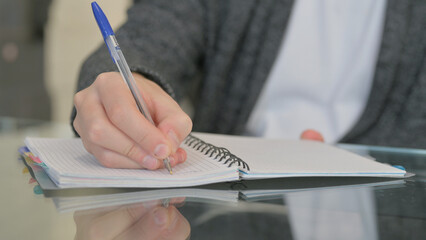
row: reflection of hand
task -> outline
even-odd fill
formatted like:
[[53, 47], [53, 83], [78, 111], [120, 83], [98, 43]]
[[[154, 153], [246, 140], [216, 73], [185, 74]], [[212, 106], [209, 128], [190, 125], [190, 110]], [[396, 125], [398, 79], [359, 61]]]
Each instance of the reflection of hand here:
[[73, 126], [80, 135], [85, 148], [97, 158], [103, 166], [117, 168], [140, 168], [155, 169], [163, 167], [162, 159], [170, 156], [170, 161], [172, 166], [185, 161], [186, 153], [179, 145], [190, 132], [192, 128], [192, 123], [189, 117], [169, 95], [155, 83], [150, 81], [138, 74], [133, 75], [156, 125], [155, 127], [140, 113], [130, 92], [119, 73], [111, 72], [99, 75], [92, 85], [76, 94], [74, 100], [77, 113]]
[[188, 222], [180, 212], [172, 205], [166, 208], [157, 203], [142, 203], [138, 204], [116, 207], [110, 207], [93, 210], [74, 212], [74, 218], [77, 230], [75, 240], [85, 240], [100, 239], [104, 240], [113, 239], [188, 239], [190, 232], [190, 226]]

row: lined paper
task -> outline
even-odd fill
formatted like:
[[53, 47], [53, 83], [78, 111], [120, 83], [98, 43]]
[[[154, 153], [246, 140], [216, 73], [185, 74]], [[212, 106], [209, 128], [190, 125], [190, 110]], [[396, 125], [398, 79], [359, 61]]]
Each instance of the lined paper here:
[[[187, 151], [187, 161], [174, 167], [174, 172], [171, 176], [166, 169], [160, 169], [155, 171], [142, 169], [119, 169], [107, 168], [103, 166], [97, 161], [95, 157], [86, 151], [80, 139], [60, 139], [38, 138], [26, 138], [25, 142], [27, 146], [35, 155], [39, 157], [48, 168], [47, 172], [51, 178], [56, 178], [55, 183], [59, 184], [63, 183], [63, 187], [71, 187], [70, 183], [74, 182], [81, 186], [86, 182], [92, 186], [121, 185], [126, 185], [150, 187], [154, 186], [158, 187], [173, 186], [177, 185], [181, 186], [198, 185], [213, 182], [227, 181], [231, 179], [238, 179], [238, 172], [236, 168], [229, 168], [211, 158], [206, 157], [203, 154], [185, 146], [182, 147]], [[111, 180], [116, 180], [112, 184]]]
[[228, 136], [216, 134], [203, 134], [199, 135], [204, 141], [230, 149], [232, 153], [238, 156], [246, 162], [250, 167], [250, 171], [246, 171], [241, 178], [248, 179], [258, 179], [282, 177], [329, 176], [396, 177], [404, 177], [406, 171], [394, 167], [389, 165], [377, 162], [367, 158], [322, 142], [303, 140], [296, 140], [274, 139], [236, 136]]

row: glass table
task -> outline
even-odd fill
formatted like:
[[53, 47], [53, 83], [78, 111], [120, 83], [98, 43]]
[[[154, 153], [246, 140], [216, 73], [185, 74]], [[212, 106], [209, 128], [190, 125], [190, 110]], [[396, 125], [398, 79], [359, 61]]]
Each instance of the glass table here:
[[[25, 136], [55, 137], [74, 137], [68, 124], [63, 124], [8, 118], [0, 118], [1, 185], [0, 239], [204, 239], [426, 239], [426, 150], [395, 148], [342, 144], [338, 146], [389, 164], [403, 166], [416, 176], [404, 179], [358, 178], [295, 178], [240, 182], [232, 184], [223, 184], [218, 187], [198, 187], [184, 190], [168, 189], [159, 191], [139, 189], [83, 189], [71, 191], [43, 191], [25, 167], [23, 160], [19, 157], [18, 148], [23, 145]], [[169, 193], [178, 191], [173, 198], [168, 197]]]

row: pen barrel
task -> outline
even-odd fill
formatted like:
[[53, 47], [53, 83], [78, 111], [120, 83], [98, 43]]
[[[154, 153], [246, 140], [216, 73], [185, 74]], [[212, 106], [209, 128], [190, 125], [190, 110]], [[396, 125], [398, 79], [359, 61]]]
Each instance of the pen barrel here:
[[136, 104], [141, 113], [154, 125], [155, 124], [148, 110], [148, 108], [143, 99], [141, 93], [138, 88], [135, 80], [128, 65], [122, 52], [116, 40], [114, 35], [110, 35], [105, 41], [107, 45], [110, 52], [111, 56], [116, 64], [123, 79], [129, 88], [136, 102]]

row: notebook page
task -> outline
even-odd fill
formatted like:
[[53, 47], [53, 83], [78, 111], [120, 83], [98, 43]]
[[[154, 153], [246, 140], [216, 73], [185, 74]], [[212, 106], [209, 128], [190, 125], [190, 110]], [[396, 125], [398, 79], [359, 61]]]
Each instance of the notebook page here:
[[[228, 179], [231, 172], [235, 176], [232, 178], [238, 178], [237, 170], [228, 168], [216, 161], [206, 158], [201, 154], [192, 149], [187, 149], [188, 157], [187, 161], [174, 167], [174, 174], [170, 175], [166, 169], [160, 169], [155, 171], [140, 169], [115, 169], [103, 167], [95, 158], [95, 157], [86, 151], [80, 139], [57, 139], [35, 138], [26, 138], [25, 142], [28, 148], [44, 162], [48, 168], [47, 172], [52, 177], [56, 178], [55, 182], [60, 184], [62, 179], [64, 183], [70, 184], [71, 182], [80, 183], [79, 186], [85, 186], [85, 183], [96, 183], [89, 186], [94, 186], [124, 185], [128, 184], [134, 187], [140, 183], [140, 186], [155, 184], [159, 187], [179, 185], [179, 181], [187, 185], [197, 185], [197, 180], [204, 182], [211, 180], [218, 181], [222, 178]], [[146, 184], [142, 184], [142, 179]]]
[[234, 154], [238, 156], [250, 166], [250, 171], [243, 175], [243, 178], [261, 178], [280, 177], [303, 176], [372, 176], [395, 177], [403, 177], [406, 172], [391, 166], [383, 164], [327, 144], [313, 141], [271, 139], [248, 137], [228, 136], [213, 134], [197, 134], [196, 136], [216, 145], [228, 148]]

